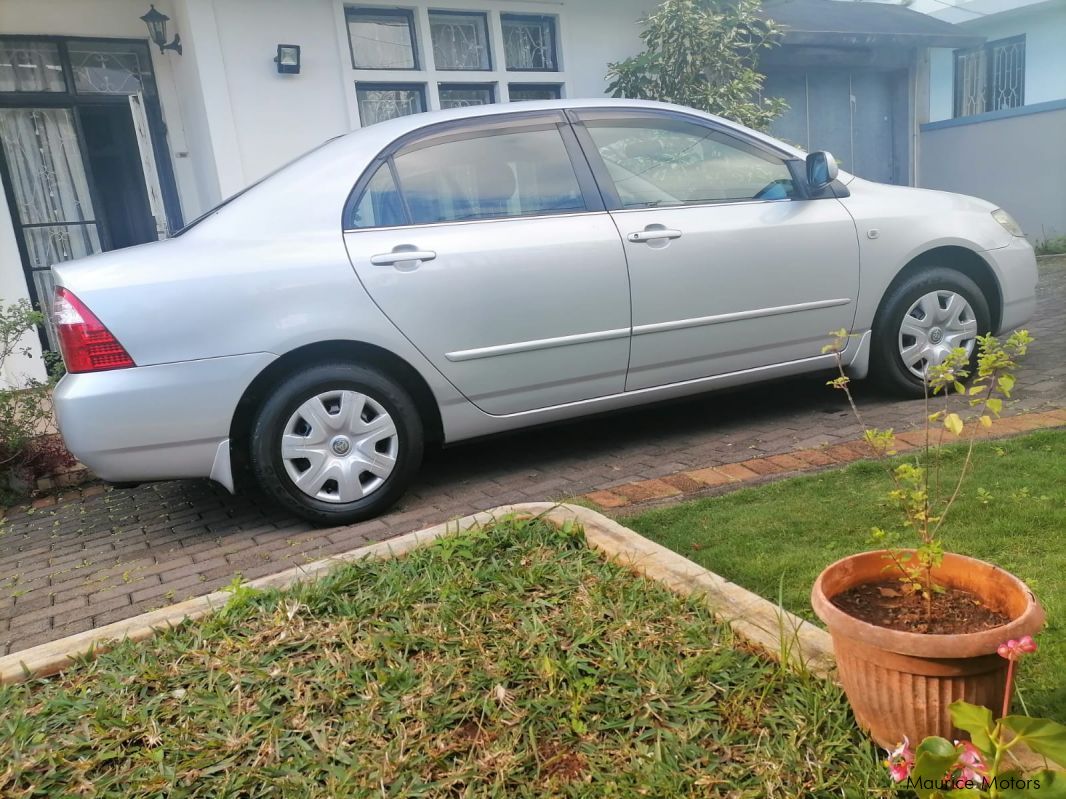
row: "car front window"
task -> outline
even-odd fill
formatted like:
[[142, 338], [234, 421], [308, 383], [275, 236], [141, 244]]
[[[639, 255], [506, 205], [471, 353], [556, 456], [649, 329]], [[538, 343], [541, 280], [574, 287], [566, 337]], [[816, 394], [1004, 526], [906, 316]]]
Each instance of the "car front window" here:
[[693, 204], [758, 199], [767, 200], [791, 198], [794, 193], [791, 173], [783, 161], [713, 129], [682, 121], [649, 120], [599, 121], [586, 122], [586, 128], [606, 166], [624, 207], [643, 207], [673, 204]]

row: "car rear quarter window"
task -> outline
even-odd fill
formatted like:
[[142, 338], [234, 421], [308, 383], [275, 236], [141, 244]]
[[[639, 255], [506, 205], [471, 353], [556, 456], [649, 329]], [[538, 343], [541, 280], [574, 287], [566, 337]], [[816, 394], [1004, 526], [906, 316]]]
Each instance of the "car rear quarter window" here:
[[395, 169], [412, 224], [423, 224], [553, 214], [585, 211], [586, 206], [578, 179], [559, 130], [554, 125], [528, 130], [510, 130], [422, 143], [395, 156]]
[[352, 209], [348, 227], [357, 229], [362, 228], [387, 227], [403, 225], [406, 221], [403, 205], [389, 163], [382, 163], [367, 184], [359, 200]]

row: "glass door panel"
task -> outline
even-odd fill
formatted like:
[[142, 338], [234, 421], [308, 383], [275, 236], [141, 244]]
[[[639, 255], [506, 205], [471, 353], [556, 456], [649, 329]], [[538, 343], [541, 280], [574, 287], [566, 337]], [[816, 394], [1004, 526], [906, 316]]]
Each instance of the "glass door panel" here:
[[[55, 263], [85, 256], [101, 250], [100, 234], [89, 190], [89, 183], [76, 130], [73, 111], [68, 108], [2, 108], [0, 112], [0, 139], [14, 192], [16, 221], [28, 254], [41, 307], [47, 314], [51, 297], [51, 266]], [[55, 347], [55, 337], [49, 319], [48, 334], [51, 345]]]

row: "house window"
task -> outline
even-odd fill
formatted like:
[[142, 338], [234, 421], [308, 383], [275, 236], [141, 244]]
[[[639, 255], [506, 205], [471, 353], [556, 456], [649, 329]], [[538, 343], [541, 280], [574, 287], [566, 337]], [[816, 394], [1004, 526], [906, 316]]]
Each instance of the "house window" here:
[[[567, 79], [559, 50], [559, 16], [527, 13], [490, 13], [484, 10], [452, 10], [432, 7], [453, 0], [429, 0], [431, 7], [401, 8], [375, 0], [358, 0], [364, 4], [344, 6], [352, 60], [355, 112], [363, 126], [400, 116], [432, 110], [482, 105], [511, 101], [561, 99]], [[137, 64], [127, 64], [110, 52], [103, 61], [96, 52], [89, 54], [87, 69], [96, 69], [95, 83], [136, 80]], [[86, 76], [75, 73], [80, 86]]]
[[501, 19], [505, 50], [506, 67], [508, 71], [558, 71], [558, 66], [555, 18], [547, 16], [535, 15], [502, 14]]
[[57, 43], [53, 42], [23, 39], [5, 39], [0, 42], [0, 91], [41, 92], [65, 92], [67, 89]]
[[961, 117], [1020, 106], [1024, 105], [1025, 59], [1025, 35], [989, 42], [981, 47], [956, 51], [954, 77], [954, 117]]
[[151, 96], [155, 91], [155, 85], [152, 79], [148, 53], [140, 43], [97, 41], [71, 40], [67, 45], [76, 90], [78, 94], [131, 94], [141, 92]]
[[366, 126], [390, 119], [426, 111], [425, 87], [417, 84], [377, 84], [357, 83], [356, 90], [361, 125]]
[[561, 99], [562, 93], [562, 87], [558, 84], [509, 84], [508, 91], [511, 102]]
[[495, 86], [491, 84], [442, 84], [438, 88], [441, 109], [446, 109], [491, 104], [495, 102]]
[[353, 67], [359, 69], [418, 70], [418, 62], [413, 14], [409, 10], [377, 8], [346, 8], [346, 15]]
[[435, 68], [439, 70], [491, 70], [491, 63], [487, 19], [485, 15], [480, 13], [430, 11], [429, 17]]

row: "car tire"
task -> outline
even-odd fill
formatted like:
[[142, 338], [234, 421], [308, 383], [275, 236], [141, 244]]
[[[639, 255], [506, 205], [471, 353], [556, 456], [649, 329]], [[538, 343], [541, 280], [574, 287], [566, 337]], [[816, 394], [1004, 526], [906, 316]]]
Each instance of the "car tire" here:
[[[915, 273], [890, 288], [883, 299], [874, 323], [871, 356], [871, 376], [892, 393], [913, 398], [924, 397], [926, 391], [923, 378], [912, 370], [924, 368], [925, 359], [909, 365], [904, 360], [904, 350], [913, 346], [938, 346], [949, 348], [947, 337], [966, 336], [963, 342], [972, 341], [971, 374], [977, 363], [977, 346], [966, 328], [973, 327], [976, 335], [985, 335], [991, 330], [991, 315], [987, 299], [974, 281], [958, 271], [944, 267], [932, 267]], [[919, 332], [916, 327], [926, 328], [928, 321], [916, 317], [924, 312], [915, 305], [932, 294], [939, 303], [945, 320], [949, 312], [943, 305], [952, 302], [951, 296], [963, 299], [968, 307], [956, 320], [939, 326], [935, 310], [928, 318], [933, 320], [924, 343], [916, 336], [906, 334], [903, 328], [906, 321], [909, 331]]]
[[376, 370], [349, 363], [323, 363], [293, 373], [280, 382], [262, 404], [253, 421], [248, 454], [251, 469], [261, 489], [289, 511], [322, 526], [354, 523], [380, 515], [395, 503], [411, 483], [420, 466], [424, 445], [423, 424], [414, 402], [405, 389], [392, 378]]

